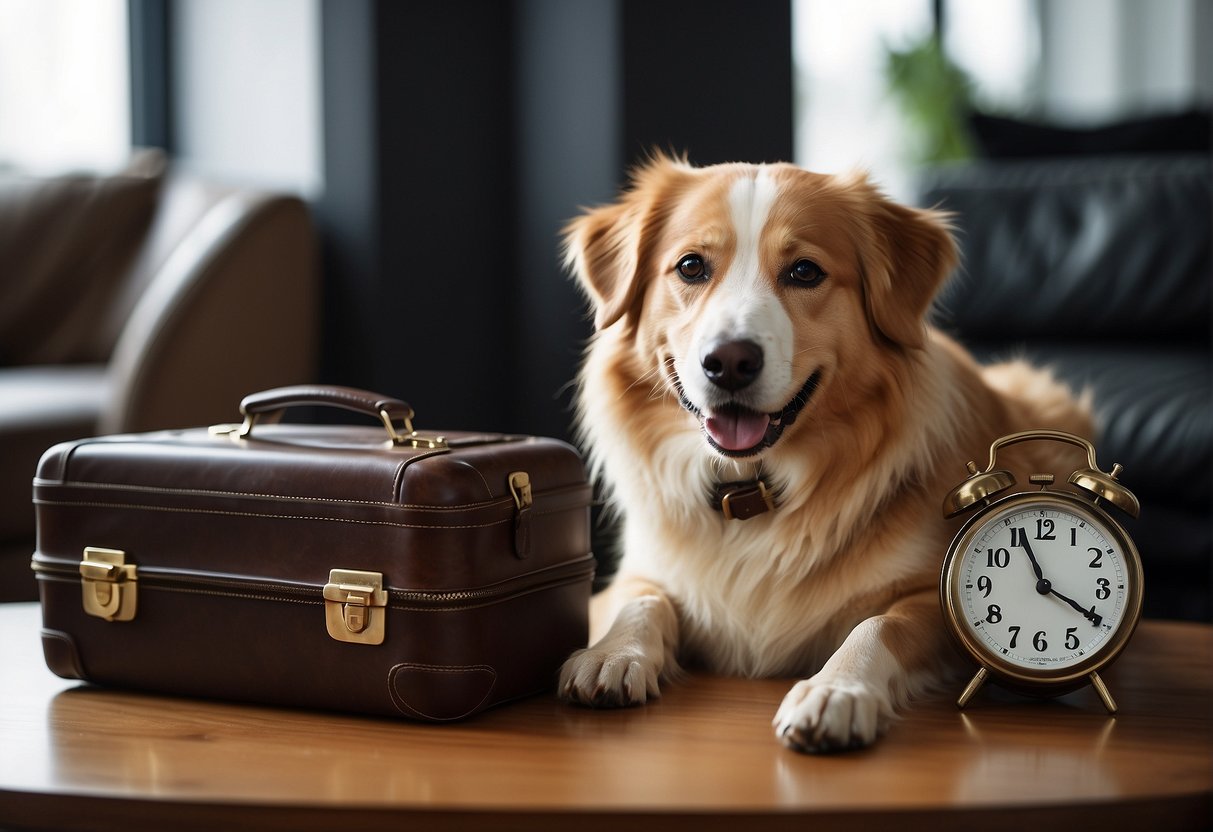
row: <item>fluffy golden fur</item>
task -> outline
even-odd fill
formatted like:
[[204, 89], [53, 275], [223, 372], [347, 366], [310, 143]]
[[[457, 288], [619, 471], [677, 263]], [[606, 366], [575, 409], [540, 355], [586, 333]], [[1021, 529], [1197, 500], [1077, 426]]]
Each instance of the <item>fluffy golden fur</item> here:
[[[845, 748], [872, 743], [899, 707], [940, 679], [950, 659], [937, 599], [939, 565], [958, 524], [941, 519], [941, 498], [964, 477], [966, 460], [985, 461], [992, 439], [1027, 428], [1054, 428], [1090, 435], [1088, 409], [1050, 376], [1020, 363], [981, 369], [960, 346], [925, 323], [929, 307], [958, 256], [944, 215], [894, 204], [861, 177], [820, 176], [789, 165], [734, 164], [700, 168], [660, 156], [634, 172], [631, 187], [615, 202], [586, 212], [566, 228], [567, 261], [592, 305], [596, 328], [580, 375], [578, 424], [594, 470], [623, 521], [621, 566], [611, 586], [594, 599], [591, 646], [568, 659], [559, 683], [566, 699], [595, 706], [644, 703], [683, 663], [730, 675], [801, 677], [775, 716], [776, 735], [799, 751]], [[717, 483], [760, 478], [776, 496], [776, 510], [747, 520], [727, 520], [709, 499]], [[1016, 474], [1059, 468], [1057, 444], [1025, 443], [1006, 452]]]

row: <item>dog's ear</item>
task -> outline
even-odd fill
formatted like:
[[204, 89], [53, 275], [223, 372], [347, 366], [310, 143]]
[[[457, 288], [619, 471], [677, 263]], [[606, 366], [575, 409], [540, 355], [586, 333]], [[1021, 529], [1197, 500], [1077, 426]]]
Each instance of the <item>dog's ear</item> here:
[[906, 207], [885, 198], [873, 190], [870, 217], [874, 245], [863, 254], [864, 288], [868, 314], [877, 330], [895, 343], [914, 348], [923, 346], [926, 334], [926, 314], [936, 294], [957, 263], [957, 248], [951, 232], [948, 213]]
[[565, 265], [576, 277], [592, 303], [596, 330], [602, 330], [618, 321], [641, 300], [644, 256], [658, 232], [671, 198], [678, 190], [678, 183], [693, 170], [685, 161], [655, 154], [647, 163], [634, 171], [630, 187], [617, 202], [592, 209], [570, 222], [563, 230]]
[[590, 210], [569, 223], [564, 230], [565, 265], [575, 276], [591, 302], [596, 329], [601, 330], [618, 321], [635, 301], [638, 279], [642, 208], [632, 192], [618, 202]]

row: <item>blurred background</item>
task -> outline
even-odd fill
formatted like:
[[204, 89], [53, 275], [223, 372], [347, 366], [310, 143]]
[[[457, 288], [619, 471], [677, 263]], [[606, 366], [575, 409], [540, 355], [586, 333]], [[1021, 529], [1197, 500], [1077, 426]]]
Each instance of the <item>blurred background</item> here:
[[924, 163], [976, 155], [963, 130], [967, 109], [1079, 127], [1209, 106], [1213, 95], [1213, 6], [1208, 0], [791, 0], [450, 0], [398, 3], [363, 0], [0, 0], [0, 165], [37, 172], [118, 169], [136, 146], [162, 147], [175, 166], [207, 177], [299, 194], [309, 205], [324, 251], [320, 379], [369, 387], [413, 401], [426, 424], [504, 428], [567, 436], [568, 388], [587, 329], [579, 297], [558, 268], [558, 228], [580, 207], [610, 198], [630, 165], [652, 147], [686, 151], [694, 162], [790, 160], [822, 172], [864, 167], [896, 197], [913, 199], [915, 171]]
[[[864, 168], [893, 196], [911, 202], [997, 206], [1006, 186], [941, 180], [939, 171], [990, 170], [989, 162], [1019, 158], [1203, 156], [1183, 179], [1196, 182], [1196, 203], [1161, 197], [1189, 227], [1182, 238], [1195, 252], [1180, 282], [1151, 288], [1163, 306], [1120, 301], [1197, 357], [1177, 384], [1188, 423], [1177, 456], [1201, 465], [1209, 458], [1208, 114], [1213, 100], [1213, 0], [179, 0], [0, 0], [0, 450], [21, 516], [0, 522], [0, 539], [29, 534], [28, 478], [41, 447], [76, 434], [234, 420], [240, 395], [257, 387], [312, 380], [363, 387], [410, 401], [422, 427], [491, 429], [571, 437], [571, 383], [590, 327], [582, 299], [560, 266], [559, 230], [582, 207], [611, 199], [633, 164], [654, 148], [686, 153], [694, 163], [789, 160], [824, 173]], [[1190, 558], [1207, 596], [1209, 472], [1200, 466], [1196, 518], [1200, 541]], [[986, 236], [965, 219], [966, 269], [975, 276]], [[1008, 259], [1030, 243], [1022, 228], [998, 231], [1006, 246], [989, 257]], [[74, 302], [62, 349], [31, 345], [60, 324]], [[1074, 208], [1062, 207], [1049, 228], [1080, 236]], [[1036, 330], [1020, 328], [1001, 341], [1031, 352]], [[88, 200], [51, 200], [46, 192], [66, 181]], [[1143, 456], [1157, 455], [1138, 425], [1125, 434]], [[179, 331], [189, 341], [152, 360], [158, 344]], [[1086, 271], [1101, 273], [1127, 256], [1116, 248]], [[24, 456], [3, 443], [11, 426], [23, 430]], [[107, 244], [115, 248], [108, 271], [87, 260]], [[48, 433], [48, 403], [73, 416]], [[1087, 283], [1069, 287], [1089, 300], [1113, 291]], [[1115, 364], [1109, 374], [1151, 376], [1152, 370]], [[1062, 169], [1045, 168], [1033, 181], [1054, 184]], [[112, 273], [107, 290], [89, 288], [94, 275]], [[1078, 314], [1068, 305], [1048, 325]], [[1037, 249], [1067, 249], [1065, 237]], [[1188, 614], [1208, 618], [1207, 600]], [[1125, 203], [1147, 205], [1132, 189]]]

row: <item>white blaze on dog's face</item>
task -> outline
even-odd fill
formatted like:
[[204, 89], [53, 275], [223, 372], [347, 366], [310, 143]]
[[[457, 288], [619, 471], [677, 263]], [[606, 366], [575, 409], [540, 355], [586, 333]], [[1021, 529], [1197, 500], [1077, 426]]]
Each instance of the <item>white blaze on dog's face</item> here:
[[672, 365], [687, 405], [703, 417], [704, 429], [712, 445], [727, 453], [744, 452], [763, 443], [772, 420], [767, 414], [781, 411], [794, 388], [792, 358], [796, 351], [794, 324], [764, 271], [761, 235], [779, 191], [769, 170], [761, 170], [753, 177], [738, 177], [729, 186], [726, 203], [728, 213], [710, 245], [706, 236], [689, 233], [673, 250], [686, 249], [687, 254], [676, 254], [674, 272], [682, 287], [675, 286], [673, 294], [684, 297], [686, 310], [693, 309], [690, 334], [674, 351]]
[[[722, 193], [710, 187], [700, 200], [687, 200], [670, 219], [663, 261], [672, 265], [652, 292], [655, 309], [672, 300], [666, 312], [668, 361], [685, 407], [700, 418], [710, 446], [729, 456], [748, 456], [762, 451], [807, 402], [821, 378], [823, 366], [836, 363], [829, 344], [813, 337], [823, 318], [845, 316], [846, 305], [832, 302], [825, 261], [835, 261], [819, 243], [799, 239], [778, 210], [788, 195], [772, 169], [758, 168], [720, 182]], [[861, 316], [854, 323], [865, 326]]]
[[789, 165], [725, 165], [699, 169], [660, 158], [638, 172], [632, 189], [617, 203], [591, 212], [569, 226], [567, 241], [570, 259], [594, 303], [598, 328], [621, 327], [633, 336], [639, 355], [653, 364], [645, 370], [662, 374], [681, 407], [701, 426], [707, 445], [717, 454], [738, 458], [757, 457], [780, 440], [806, 411], [838, 410], [858, 401], [869, 379], [885, 365], [873, 353], [921, 345], [925, 309], [954, 254], [945, 229], [931, 215], [891, 203], [864, 181], [813, 174]]

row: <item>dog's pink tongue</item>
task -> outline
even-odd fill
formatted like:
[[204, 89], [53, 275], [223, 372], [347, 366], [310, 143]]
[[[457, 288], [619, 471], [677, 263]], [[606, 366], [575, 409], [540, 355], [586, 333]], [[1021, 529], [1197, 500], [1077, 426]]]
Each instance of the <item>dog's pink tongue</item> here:
[[733, 451], [747, 450], [759, 444], [765, 436], [770, 420], [766, 414], [745, 410], [730, 409], [724, 412], [708, 416], [704, 423], [706, 430], [714, 442], [724, 450]]

